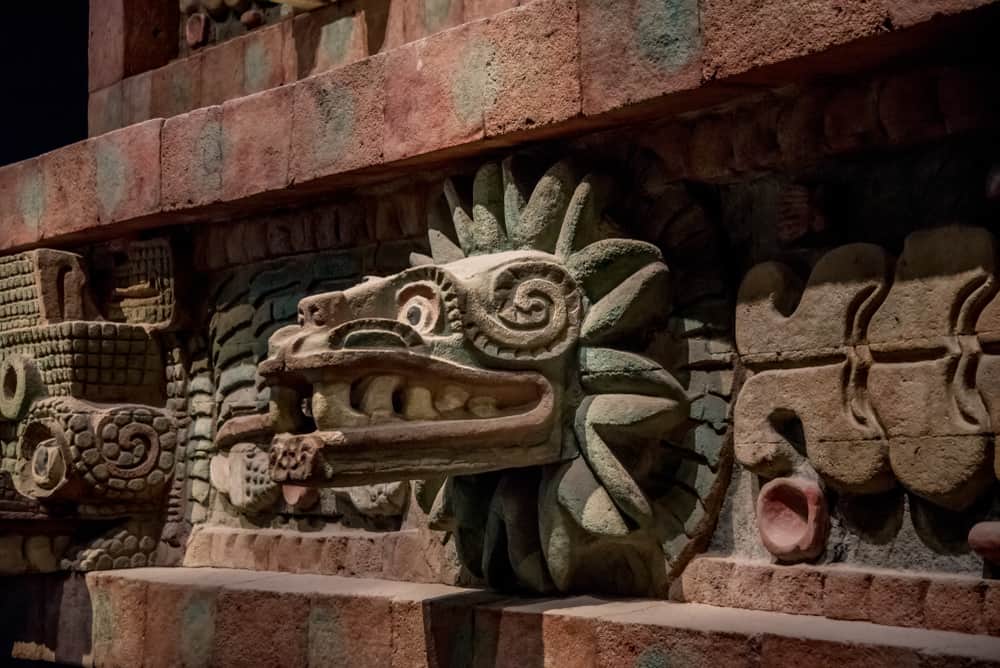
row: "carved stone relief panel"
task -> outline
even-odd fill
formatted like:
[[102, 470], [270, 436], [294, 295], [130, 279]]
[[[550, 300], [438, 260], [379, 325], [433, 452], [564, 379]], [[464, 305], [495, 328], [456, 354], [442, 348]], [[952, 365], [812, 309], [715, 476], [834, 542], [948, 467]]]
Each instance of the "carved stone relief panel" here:
[[[982, 228], [947, 227], [911, 233], [897, 262], [877, 245], [853, 244], [830, 251], [817, 262], [803, 287], [789, 268], [776, 263], [759, 264], [748, 273], [741, 286], [736, 321], [736, 339], [742, 362], [752, 371], [740, 391], [733, 414], [736, 457], [748, 469], [770, 481], [760, 491], [757, 522], [764, 544], [777, 558], [790, 561], [815, 558], [825, 548], [827, 495], [834, 492], [848, 497], [884, 494], [901, 487], [920, 504], [929, 504], [953, 522], [970, 521], [987, 516], [997, 476], [993, 411], [998, 390], [995, 380], [996, 246], [993, 236]], [[985, 536], [996, 523], [987, 522], [974, 532]]]
[[[161, 241], [130, 244], [123, 249], [120, 286], [124, 291], [145, 282], [147, 293], [125, 296], [122, 302], [94, 300], [82, 256], [61, 251], [39, 250], [0, 258], [0, 439], [3, 443], [3, 460], [0, 472], [0, 562], [5, 572], [42, 571], [136, 566], [155, 563], [164, 525], [181, 523], [183, 509], [167, 500], [181, 491], [174, 472], [183, 458], [185, 417], [171, 402], [165, 379], [175, 360], [166, 327], [172, 319], [173, 297], [167, 286], [173, 279], [170, 248]], [[157, 284], [148, 284], [149, 258], [155, 253]], [[155, 309], [136, 304], [118, 307], [133, 298], [156, 301]]]

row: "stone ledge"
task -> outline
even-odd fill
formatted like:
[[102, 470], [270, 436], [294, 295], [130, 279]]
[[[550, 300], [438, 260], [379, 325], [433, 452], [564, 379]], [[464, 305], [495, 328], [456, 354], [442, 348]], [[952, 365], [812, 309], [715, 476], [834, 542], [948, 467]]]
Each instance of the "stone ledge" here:
[[[441, 541], [443, 533], [414, 530], [377, 532], [343, 529], [313, 533], [288, 530], [246, 529], [200, 526], [195, 528], [188, 542], [184, 560], [185, 567], [213, 567], [372, 578], [430, 583], [457, 583], [459, 578], [459, 564], [443, 568], [448, 562], [444, 555], [447, 551]], [[429, 559], [430, 552], [438, 553]]]
[[[723, 67], [728, 79], [702, 75], [695, 66], [712, 47], [711, 33], [692, 32], [683, 52], [647, 53], [639, 47], [676, 43], [667, 35], [647, 35], [636, 26], [682, 26], [698, 20], [698, 12], [681, 12], [675, 19], [645, 22], [641, 1], [628, 1], [610, 13], [606, 2], [594, 0], [536, 0], [298, 81], [188, 113], [134, 125], [0, 169], [0, 251], [65, 244], [156, 226], [217, 220], [329, 194], [333, 190], [393, 177], [403, 169], [436, 164], [506, 146], [704, 108], [765, 85], [774, 86], [878, 64], [944, 36], [992, 23], [971, 10], [991, 1], [923, 3], [892, 24], [893, 30], [860, 26], [815, 42], [793, 41], [797, 50], [782, 49], [780, 62], [762, 61], [746, 72]], [[696, 175], [704, 162], [710, 173], [731, 149], [716, 140], [710, 124], [690, 142]], [[909, 83], [904, 81], [888, 99], [908, 101]], [[882, 0], [883, 13], [910, 2]], [[720, 5], [705, 1], [703, 23]], [[174, 81], [164, 84], [172, 92], [185, 88]], [[613, 64], [633, 63], [620, 71], [605, 69]], [[951, 19], [930, 20], [949, 13], [959, 14]]]
[[436, 585], [400, 583], [377, 580], [218, 569], [173, 568], [109, 572], [71, 577], [39, 596], [38, 580], [23, 577], [3, 602], [21, 613], [17, 619], [59, 619], [57, 625], [27, 624], [38, 636], [25, 636], [17, 624], [5, 625], [3, 649], [19, 657], [101, 666], [251, 665], [450, 666], [634, 666], [639, 665], [728, 666], [787, 665], [939, 666], [1000, 665], [1000, 639], [781, 614], [647, 600], [607, 600], [589, 597], [528, 600], [504, 598], [489, 592]]
[[746, 609], [821, 616], [833, 619], [865, 621], [902, 627], [921, 628], [1000, 636], [1000, 581], [943, 574], [927, 574], [852, 568], [845, 566], [786, 566], [716, 557], [701, 556], [692, 561], [672, 591], [672, 598], [693, 603]]

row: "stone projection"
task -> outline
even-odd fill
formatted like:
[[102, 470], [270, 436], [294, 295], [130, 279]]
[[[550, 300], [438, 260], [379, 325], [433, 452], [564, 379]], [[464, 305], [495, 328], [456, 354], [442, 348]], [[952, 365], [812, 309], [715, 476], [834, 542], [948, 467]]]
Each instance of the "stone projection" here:
[[86, 570], [154, 565], [164, 524], [183, 520], [179, 506], [169, 510], [168, 497], [181, 491], [173, 486], [177, 465], [183, 462], [184, 431], [183, 388], [169, 393], [165, 379], [171, 372], [167, 332], [174, 318], [173, 270], [170, 247], [155, 241], [128, 244], [118, 251], [103, 300], [96, 300], [79, 254], [40, 249], [0, 259], [0, 439], [3, 443], [2, 489], [3, 503], [0, 518], [3, 533], [2, 566], [6, 573], [63, 569]]
[[432, 256], [414, 255], [414, 267], [389, 278], [373, 278], [348, 290], [313, 296], [299, 303], [298, 323], [273, 334], [268, 357], [258, 369], [272, 391], [269, 415], [231, 423], [225, 439], [234, 442], [273, 432], [268, 452], [240, 443], [241, 497], [253, 496], [266, 468], [271, 480], [303, 485], [372, 483], [430, 478], [422, 485], [432, 527], [453, 532], [461, 561], [475, 574], [500, 587], [517, 586], [537, 591], [591, 589], [624, 593], [664, 593], [668, 577], [678, 573], [697, 541], [706, 537], [725, 476], [702, 497], [692, 488], [702, 463], [682, 446], [690, 403], [682, 385], [656, 361], [630, 350], [630, 343], [669, 311], [669, 271], [655, 245], [618, 236], [604, 214], [609, 182], [595, 174], [578, 175], [568, 162], [558, 162], [533, 183], [521, 180], [510, 162], [485, 164], [475, 174], [470, 197], [449, 180], [444, 187], [452, 224], [429, 229]]

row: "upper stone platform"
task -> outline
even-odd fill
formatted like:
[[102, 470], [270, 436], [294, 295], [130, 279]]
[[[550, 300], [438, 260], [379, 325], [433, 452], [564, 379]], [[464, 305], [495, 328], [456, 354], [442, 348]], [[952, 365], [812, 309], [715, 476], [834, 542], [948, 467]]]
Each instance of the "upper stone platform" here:
[[[131, 31], [161, 15], [136, 9], [164, 3], [95, 0], [92, 15], [92, 81], [108, 84], [93, 93], [91, 116], [97, 130], [157, 117], [0, 169], [0, 251], [69, 243], [83, 234], [103, 236], [143, 227], [221, 219], [388, 177], [399, 167], [474, 155], [500, 146], [569, 134], [639, 118], [669, 118], [757, 90], [849, 72], [921, 49], [931, 36], [962, 35], [990, 26], [990, 0], [856, 2], [836, 11], [821, 1], [750, 3], [685, 0], [653, 13], [640, 1], [536, 0], [512, 8], [512, 2], [451, 2], [440, 20], [429, 21], [431, 3], [393, 2], [377, 22], [371, 2], [342, 3], [291, 17], [165, 65], [172, 49], [155, 50]], [[867, 83], [876, 112], [875, 133], [891, 144], [967, 129], [993, 113], [986, 99], [996, 86], [968, 74], [896, 78]], [[649, 141], [677, 167], [679, 178], [718, 180], [718, 163], [736, 159], [740, 142], [778, 131], [773, 108], [768, 117], [751, 119], [746, 128], [714, 118], [698, 123], [676, 122]], [[853, 146], [830, 138], [842, 116], [848, 123], [868, 122], [863, 95], [822, 102], [798, 99], [777, 105], [785, 120], [781, 152], [808, 160]], [[344, 20], [364, 39], [342, 49], [332, 42]], [[320, 59], [320, 52], [341, 54], [337, 59]]]

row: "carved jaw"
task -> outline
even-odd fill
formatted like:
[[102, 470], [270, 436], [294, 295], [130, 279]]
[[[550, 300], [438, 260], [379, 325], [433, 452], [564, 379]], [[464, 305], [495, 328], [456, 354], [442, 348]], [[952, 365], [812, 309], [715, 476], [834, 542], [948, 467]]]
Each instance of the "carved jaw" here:
[[271, 446], [271, 475], [275, 481], [322, 485], [346, 485], [416, 478], [427, 475], [468, 474], [547, 463], [559, 460], [561, 440], [554, 387], [544, 376], [535, 372], [492, 371], [463, 366], [414, 351], [375, 349], [326, 351], [292, 359], [273, 359], [261, 365], [261, 372], [272, 384], [271, 426], [276, 433]]

